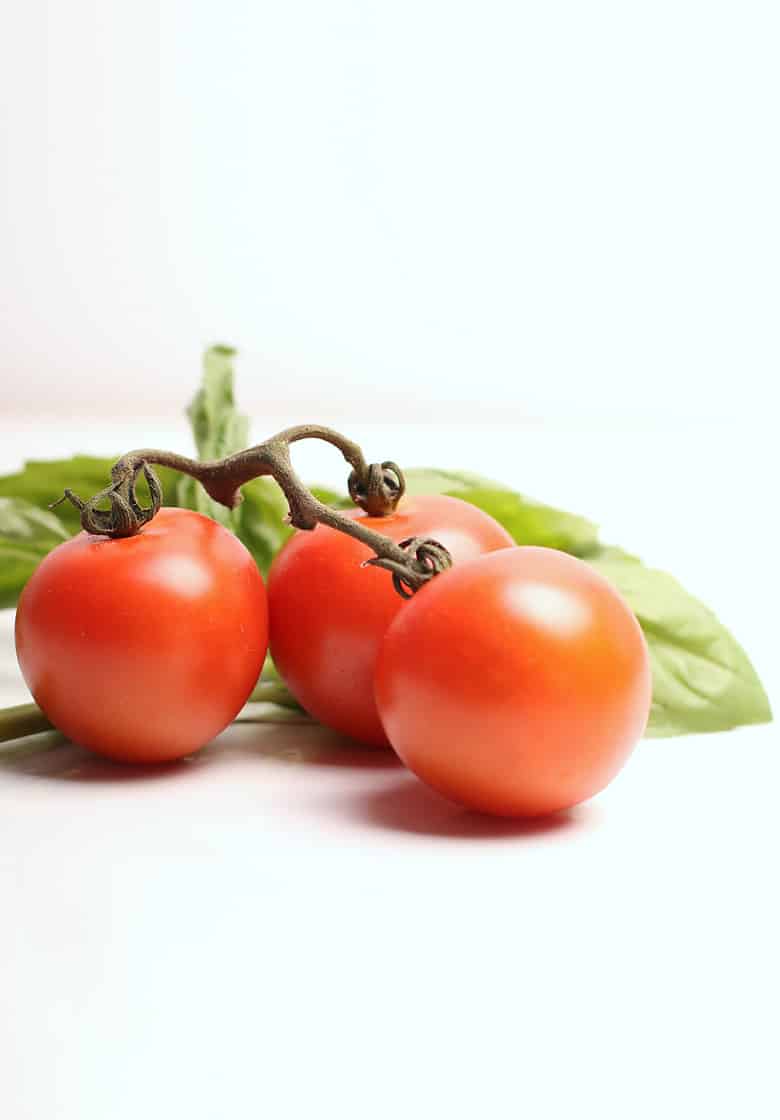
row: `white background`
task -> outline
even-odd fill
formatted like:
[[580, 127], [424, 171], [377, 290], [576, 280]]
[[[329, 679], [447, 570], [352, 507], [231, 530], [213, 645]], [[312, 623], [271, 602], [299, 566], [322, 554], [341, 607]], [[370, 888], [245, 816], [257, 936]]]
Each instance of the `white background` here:
[[[609, 538], [680, 576], [744, 641], [777, 707], [776, 320], [780, 250], [776, 5], [761, 3], [323, 3], [28, 3], [9, 12], [0, 41], [0, 472], [29, 457], [83, 450], [111, 454], [144, 443], [190, 448], [180, 411], [193, 392], [201, 347], [219, 338], [242, 348], [238, 390], [259, 439], [278, 423], [308, 419], [343, 423], [373, 458], [482, 470], [538, 497], [593, 516]], [[4, 757], [0, 776], [0, 1107], [9, 1120], [188, 1120], [435, 1117], [776, 1118], [780, 1105], [776, 1069], [780, 926], [776, 909], [779, 755], [776, 727], [643, 744], [607, 792], [560, 823], [533, 827], [486, 821], [445, 805], [391, 763], [316, 731], [242, 724], [188, 764], [132, 777], [73, 748]], [[24, 701], [7, 613], [0, 614], [0, 704]], [[332, 452], [300, 449], [303, 475], [344, 483]]]
[[770, 0], [549, 1], [545, 3], [330, 0], [117, 3], [28, 1], [9, 7], [0, 44], [3, 173], [0, 179], [0, 286], [4, 409], [179, 410], [202, 345], [217, 340], [235, 343], [246, 355], [245, 399], [257, 410], [294, 401], [326, 419], [331, 409], [362, 419], [370, 409], [396, 419], [436, 414], [512, 418], [529, 414], [744, 415], [770, 404], [780, 348], [777, 329], [780, 171], [777, 5]]

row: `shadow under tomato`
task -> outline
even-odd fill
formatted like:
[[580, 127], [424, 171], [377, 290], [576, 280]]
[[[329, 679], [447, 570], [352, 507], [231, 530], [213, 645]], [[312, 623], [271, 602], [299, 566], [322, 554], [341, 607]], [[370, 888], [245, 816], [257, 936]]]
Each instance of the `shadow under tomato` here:
[[190, 759], [183, 759], [166, 763], [144, 764], [126, 764], [103, 758], [84, 748], [70, 742], [58, 732], [46, 732], [0, 747], [0, 770], [38, 779], [84, 782], [120, 783], [165, 778], [186, 772]]
[[382, 829], [421, 835], [456, 839], [503, 838], [509, 839], [543, 837], [555, 834], [589, 829], [597, 821], [597, 812], [592, 806], [581, 806], [544, 817], [525, 819], [495, 817], [468, 810], [450, 802], [433, 791], [408, 772], [391, 784], [355, 798], [352, 807], [353, 814], [363, 823]]
[[256, 723], [242, 720], [196, 753], [171, 762], [142, 764], [121, 763], [100, 756], [69, 741], [57, 731], [43, 732], [18, 741], [0, 745], [0, 770], [35, 779], [76, 782], [121, 783], [166, 779], [225, 765], [237, 759], [252, 759], [278, 761], [284, 764], [366, 770], [398, 770], [402, 765], [392, 750], [367, 747], [313, 723]]
[[[232, 728], [230, 745], [225, 748], [228, 754], [259, 757], [296, 765], [378, 770], [401, 770], [401, 763], [392, 749], [367, 746], [315, 723], [252, 724], [242, 720]], [[203, 753], [221, 749], [218, 741]]]

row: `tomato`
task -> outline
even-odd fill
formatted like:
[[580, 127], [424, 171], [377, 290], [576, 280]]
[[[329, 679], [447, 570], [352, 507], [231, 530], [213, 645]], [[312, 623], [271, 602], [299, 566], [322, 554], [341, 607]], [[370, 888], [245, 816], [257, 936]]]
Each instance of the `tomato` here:
[[[291, 538], [273, 562], [268, 582], [271, 653], [282, 677], [303, 707], [317, 720], [353, 738], [374, 746], [388, 746], [373, 696], [373, 672], [380, 644], [390, 622], [404, 605], [386, 571], [360, 566], [374, 554], [368, 547], [338, 531], [321, 525], [314, 530], [298, 532]], [[416, 536], [431, 537], [449, 549], [456, 564], [484, 552], [512, 545], [512, 538], [492, 517], [471, 504], [446, 496], [404, 497], [393, 515], [371, 518], [358, 509], [347, 513], [368, 527], [397, 541]]]
[[179, 509], [164, 509], [135, 536], [117, 540], [81, 533], [53, 550], [33, 573], [19, 600], [16, 621], [17, 657], [28, 687], [50, 721], [75, 742], [108, 757], [131, 763], [177, 759], [198, 749], [228, 725], [246, 701], [260, 673], [267, 649], [267, 605], [264, 584], [250, 553], [230, 531], [201, 514]]
[[488, 555], [434, 577], [395, 618], [386, 635], [378, 661], [375, 684], [378, 709], [392, 745], [407, 766], [434, 789], [467, 807], [504, 816], [536, 816], [573, 806], [601, 790], [618, 772], [645, 728], [651, 697], [651, 677], [646, 643], [634, 615], [612, 585], [582, 561], [553, 550], [535, 547], [517, 547]]

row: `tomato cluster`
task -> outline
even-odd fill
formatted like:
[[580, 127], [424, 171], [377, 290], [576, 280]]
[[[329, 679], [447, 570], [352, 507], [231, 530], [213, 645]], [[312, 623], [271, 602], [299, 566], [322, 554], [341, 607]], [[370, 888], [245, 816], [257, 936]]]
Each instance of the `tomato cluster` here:
[[406, 765], [429, 785], [464, 806], [500, 815], [533, 816], [572, 806], [602, 789], [620, 768], [647, 723], [651, 687], [647, 647], [633, 614], [612, 586], [583, 562], [551, 549], [517, 546], [495, 519], [455, 497], [406, 497], [390, 516], [348, 515], [397, 542], [416, 536], [435, 539], [449, 551], [454, 563], [406, 601], [396, 594], [387, 573], [364, 565], [372, 553], [364, 543], [325, 525], [294, 534], [273, 563], [267, 590], [250, 554], [228, 530], [196, 512], [165, 508], [136, 535], [114, 540], [84, 532], [51, 552], [30, 579], [18, 606], [16, 631], [18, 658], [29, 689], [50, 720], [73, 740], [114, 759], [137, 762], [176, 759], [196, 750], [230, 723], [246, 701], [261, 671], [268, 647], [291, 692], [314, 718], [372, 747], [392, 746]]
[[[398, 612], [406, 605], [383, 570], [360, 566], [372, 556], [370, 548], [355, 539], [321, 525], [310, 533], [297, 533], [277, 555], [268, 578], [272, 658], [288, 686], [304, 708], [319, 721], [372, 747], [390, 745], [374, 699], [375, 668], [385, 633]], [[500, 524], [477, 507], [448, 496], [421, 496], [404, 500], [393, 514], [373, 518], [356, 509], [347, 515], [398, 542], [415, 537], [433, 538], [448, 549], [456, 565], [486, 552], [514, 545], [512, 538]]]
[[597, 793], [616, 774], [646, 727], [652, 684], [646, 644], [636, 618], [614, 588], [583, 561], [549, 548], [517, 547], [501, 526], [484, 512], [455, 498], [417, 498], [403, 502], [394, 516], [365, 520], [397, 540], [421, 535], [444, 543], [454, 559], [454, 568], [435, 577], [407, 603], [395, 594], [385, 572], [360, 568], [371, 553], [364, 545], [325, 527], [296, 535], [277, 557], [269, 577], [271, 651], [278, 668], [303, 707], [327, 725], [374, 747], [389, 742], [409, 769], [449, 798], [469, 807], [499, 815], [534, 816], [569, 807]]

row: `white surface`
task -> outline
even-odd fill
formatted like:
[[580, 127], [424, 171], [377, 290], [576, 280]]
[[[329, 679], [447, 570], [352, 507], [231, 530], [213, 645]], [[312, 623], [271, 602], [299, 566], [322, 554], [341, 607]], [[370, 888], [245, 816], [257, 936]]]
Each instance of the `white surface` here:
[[780, 154], [776, 140], [780, 77], [776, 59], [780, 20], [775, 0], [659, 0], [651, 5], [608, 0], [550, 0], [546, 3], [330, 0], [136, 0], [131, 4], [24, 0], [5, 23], [0, 50], [0, 283], [2, 408], [175, 409], [188, 392], [203, 343], [231, 341], [245, 352], [243, 400], [316, 402], [322, 420], [333, 403], [364, 417], [366, 393], [396, 419], [436, 409], [437, 415], [591, 413], [748, 415], [776, 401]]
[[[279, 1120], [460, 1117], [603, 1118], [775, 1118], [780, 1107], [776, 1068], [779, 984], [777, 890], [779, 743], [774, 725], [715, 736], [643, 743], [612, 788], [562, 821], [527, 825], [481, 819], [445, 804], [382, 754], [362, 751], [323, 731], [244, 724], [233, 728], [193, 760], [161, 771], [128, 772], [68, 747], [0, 762], [0, 1078], [3, 1112], [11, 1120], [204, 1120], [264, 1116]], [[364, 428], [354, 431], [371, 455], [483, 468], [540, 496], [601, 516], [609, 536], [669, 566], [736, 628], [777, 699], [775, 465], [759, 439], [710, 428], [673, 433], [517, 431], [476, 432], [464, 451], [461, 432]], [[61, 434], [63, 449], [183, 442], [182, 434], [131, 427], [99, 437], [86, 431]], [[0, 703], [24, 699], [12, 652], [10, 611], [0, 616]], [[3, 431], [1, 470], [27, 450], [40, 453], [52, 434]], [[329, 453], [303, 456], [305, 472], [336, 482], [344, 472]]]

